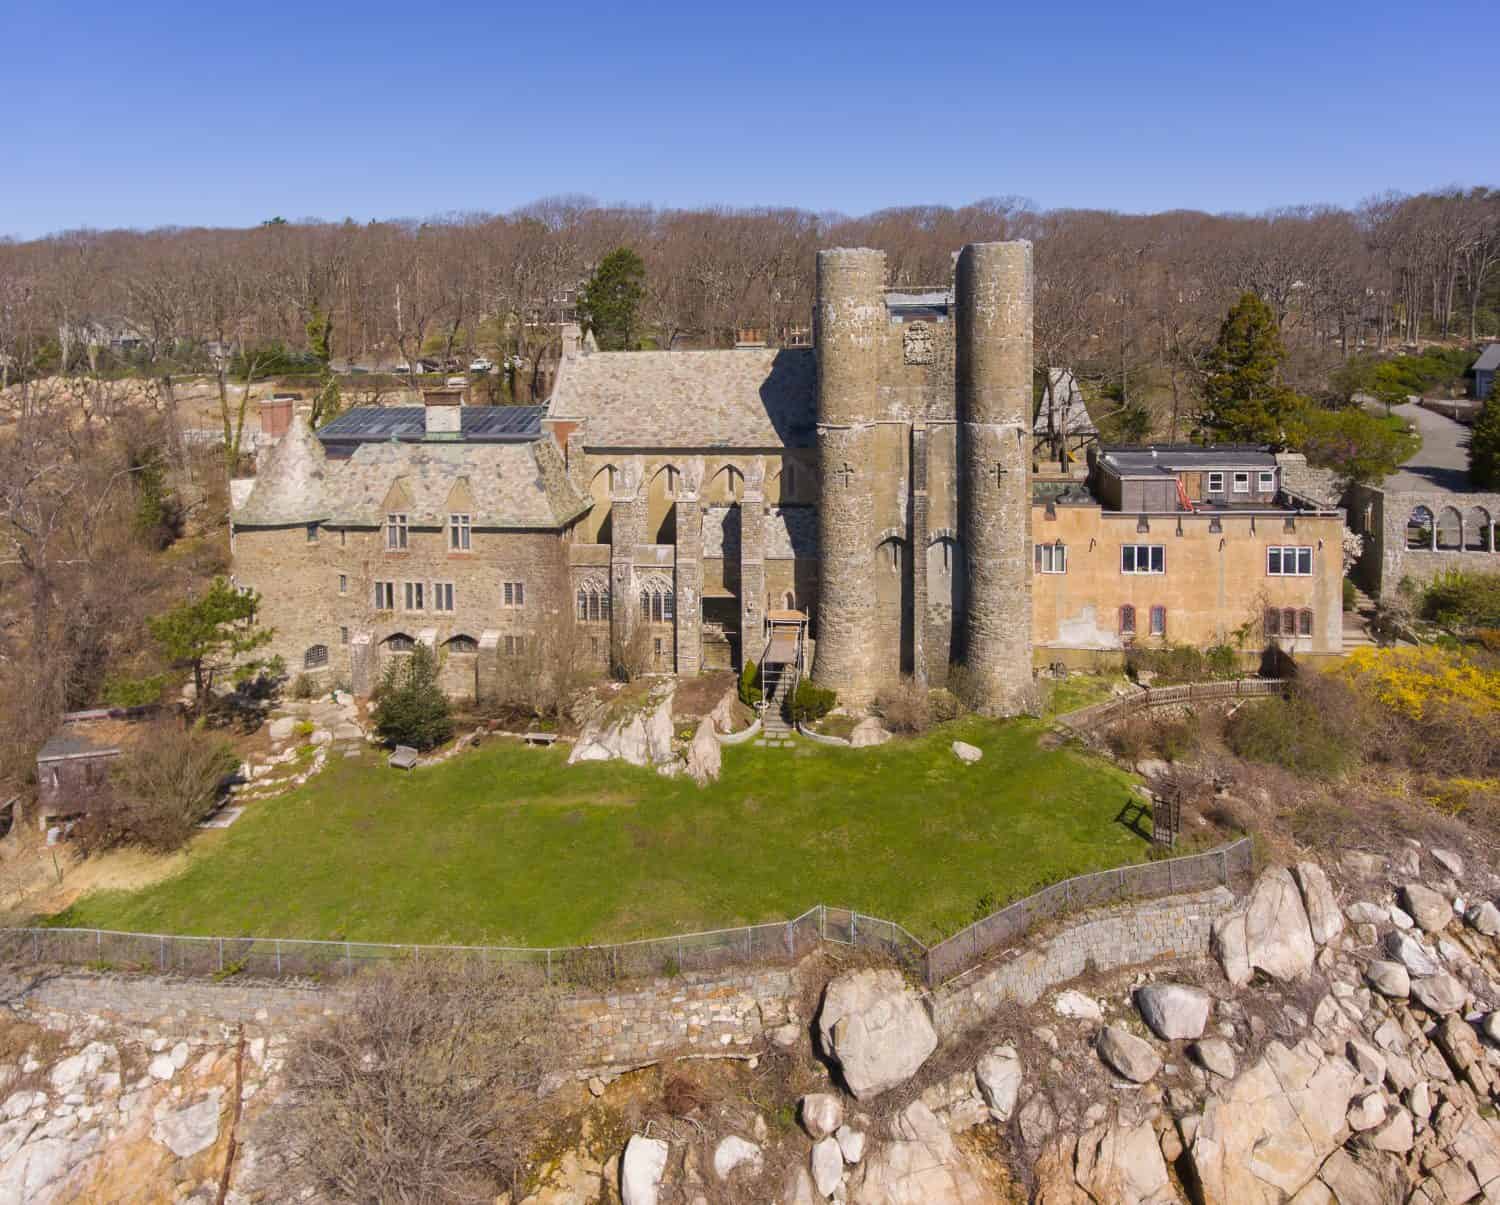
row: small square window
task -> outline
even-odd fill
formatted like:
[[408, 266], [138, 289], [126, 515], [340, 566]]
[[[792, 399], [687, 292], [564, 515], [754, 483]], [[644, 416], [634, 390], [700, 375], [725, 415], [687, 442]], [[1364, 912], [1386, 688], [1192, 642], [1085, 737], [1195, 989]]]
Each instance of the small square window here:
[[1222, 494], [1224, 491], [1224, 474], [1221, 470], [1207, 473], [1207, 492], [1211, 494]]
[[525, 587], [523, 582], [504, 582], [503, 587], [503, 605], [508, 608], [520, 608], [525, 606]]
[[1237, 471], [1233, 473], [1233, 492], [1237, 494], [1250, 492], [1250, 475], [1248, 471]]
[[1271, 493], [1275, 491], [1275, 472], [1270, 470], [1263, 470], [1258, 473], [1258, 490], [1262, 493]]

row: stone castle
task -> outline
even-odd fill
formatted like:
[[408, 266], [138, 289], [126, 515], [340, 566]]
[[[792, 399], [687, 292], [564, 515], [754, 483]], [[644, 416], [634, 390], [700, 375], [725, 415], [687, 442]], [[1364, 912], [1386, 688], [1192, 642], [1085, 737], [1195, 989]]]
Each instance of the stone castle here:
[[461, 386], [427, 391], [425, 407], [353, 409], [314, 433], [298, 418], [266, 454], [256, 478], [233, 483], [234, 578], [263, 595], [262, 617], [289, 669], [370, 691], [386, 663], [422, 642], [441, 652], [448, 689], [470, 695], [520, 667], [542, 634], [558, 632], [601, 671], [630, 651], [646, 668], [688, 675], [751, 661], [807, 674], [857, 708], [904, 674], [936, 687], [962, 664], [964, 693], [986, 714], [1013, 714], [1025, 705], [1036, 662], [1079, 662], [1141, 643], [1213, 644], [1250, 628], [1294, 651], [1326, 655], [1341, 650], [1340, 512], [1289, 492], [1277, 459], [1256, 448], [1102, 450], [1090, 481], [1032, 479], [1032, 247], [1015, 242], [968, 245], [957, 254], [952, 282], [932, 289], [888, 289], [883, 252], [841, 248], [818, 253], [813, 348], [565, 354], [546, 407], [466, 407]]

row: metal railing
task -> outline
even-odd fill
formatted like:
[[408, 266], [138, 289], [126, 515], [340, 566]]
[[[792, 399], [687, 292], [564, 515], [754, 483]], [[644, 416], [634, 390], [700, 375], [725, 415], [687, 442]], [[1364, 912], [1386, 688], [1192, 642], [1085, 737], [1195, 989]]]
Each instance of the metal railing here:
[[1287, 689], [1287, 680], [1278, 678], [1253, 678], [1146, 688], [1059, 716], [1057, 722], [1079, 733], [1087, 733], [1100, 726], [1157, 706], [1238, 698], [1265, 697], [1282, 694]]
[[1020, 938], [1036, 923], [1071, 911], [1124, 900], [1201, 889], [1249, 875], [1252, 843], [1246, 837], [1233, 845], [1205, 853], [1080, 876], [1065, 880], [1004, 908], [930, 948], [897, 923], [846, 908], [818, 905], [790, 920], [604, 945], [565, 947], [514, 947], [404, 944], [274, 938], [170, 935], [73, 928], [0, 928], [0, 961], [69, 964], [103, 969], [232, 977], [339, 979], [381, 962], [429, 957], [474, 957], [530, 969], [539, 981], [595, 990], [623, 980], [795, 961], [826, 941], [885, 953], [934, 988]]

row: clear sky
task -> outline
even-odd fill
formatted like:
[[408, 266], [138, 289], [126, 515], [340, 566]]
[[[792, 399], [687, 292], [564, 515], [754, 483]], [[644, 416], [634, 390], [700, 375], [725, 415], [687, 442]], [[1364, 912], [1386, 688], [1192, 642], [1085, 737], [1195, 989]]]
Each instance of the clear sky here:
[[28, 237], [81, 226], [248, 225], [270, 218], [418, 217], [463, 210], [504, 211], [559, 192], [656, 206], [781, 205], [858, 214], [889, 206], [1023, 195], [1043, 207], [1250, 210], [1303, 202], [1354, 203], [1374, 192], [1500, 182], [1495, 0], [1390, 4], [1325, 0], [1170, 3], [799, 3], [506, 3], [196, 3], [0, 0], [0, 234]]

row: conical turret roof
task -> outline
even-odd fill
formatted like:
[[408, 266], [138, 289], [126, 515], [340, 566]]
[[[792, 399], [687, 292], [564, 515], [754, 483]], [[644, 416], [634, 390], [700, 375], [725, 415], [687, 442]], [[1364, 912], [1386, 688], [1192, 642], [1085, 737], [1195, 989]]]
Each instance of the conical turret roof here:
[[233, 514], [236, 526], [282, 526], [319, 521], [327, 517], [324, 484], [326, 467], [324, 449], [303, 415], [296, 415], [287, 431], [270, 452], [244, 505]]

